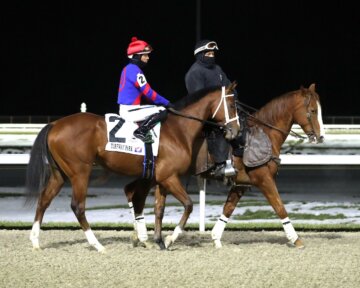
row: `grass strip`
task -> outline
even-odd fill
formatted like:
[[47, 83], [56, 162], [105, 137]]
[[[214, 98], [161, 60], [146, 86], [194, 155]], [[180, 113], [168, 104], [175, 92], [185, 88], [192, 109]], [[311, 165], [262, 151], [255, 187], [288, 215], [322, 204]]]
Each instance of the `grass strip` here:
[[[360, 224], [345, 223], [337, 224], [308, 224], [294, 223], [293, 226], [298, 231], [338, 232], [342, 231], [349, 232], [360, 232]], [[281, 223], [271, 223], [249, 222], [243, 223], [228, 223], [226, 227], [225, 231], [279, 231], [283, 230]], [[49, 222], [43, 224], [41, 227], [42, 230], [77, 230], [81, 229], [79, 224], [75, 222]], [[133, 224], [129, 223], [104, 223], [98, 222], [90, 225], [93, 230], [133, 230]], [[28, 222], [20, 222], [0, 221], [0, 229], [5, 230], [31, 230], [32, 223]], [[188, 223], [185, 230], [192, 231], [199, 230], [199, 225], [195, 223]], [[163, 223], [163, 230], [173, 230], [176, 226], [176, 224], [168, 223]], [[205, 228], [208, 232], [213, 228], [214, 224], [206, 224]], [[148, 230], [154, 230], [154, 224], [147, 224]]]

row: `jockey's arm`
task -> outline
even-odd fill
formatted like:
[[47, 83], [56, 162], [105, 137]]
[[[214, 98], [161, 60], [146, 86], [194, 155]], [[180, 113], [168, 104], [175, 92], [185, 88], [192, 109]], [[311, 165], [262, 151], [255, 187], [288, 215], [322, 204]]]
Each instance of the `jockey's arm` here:
[[169, 103], [169, 101], [165, 98], [152, 89], [150, 85], [148, 83], [140, 89], [144, 96], [152, 103], [153, 103], [157, 105], [167, 106]]

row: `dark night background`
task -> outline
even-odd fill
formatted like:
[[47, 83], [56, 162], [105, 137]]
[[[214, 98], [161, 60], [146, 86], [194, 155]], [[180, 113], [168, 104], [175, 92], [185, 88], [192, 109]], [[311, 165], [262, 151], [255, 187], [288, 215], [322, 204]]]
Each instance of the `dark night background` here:
[[[173, 101], [185, 95], [184, 75], [194, 61], [193, 50], [196, 39], [196, 0], [174, 1], [117, 1], [116, 4], [104, 1], [95, 3], [78, 1], [14, 1], [1, 4], [1, 63], [2, 77], [0, 115], [67, 115], [80, 111], [80, 104], [85, 101], [89, 112], [100, 114], [118, 111], [117, 92], [121, 69], [127, 64], [126, 49], [132, 35], [148, 42], [155, 48], [145, 73], [151, 86], [162, 95]], [[258, 108], [280, 94], [316, 83], [322, 102], [324, 116], [359, 115], [360, 79], [360, 19], [356, 3], [352, 4], [347, 1], [211, 1], [201, 0], [201, 37], [217, 41], [220, 49], [216, 59], [231, 80], [237, 80], [240, 100], [251, 106]]]

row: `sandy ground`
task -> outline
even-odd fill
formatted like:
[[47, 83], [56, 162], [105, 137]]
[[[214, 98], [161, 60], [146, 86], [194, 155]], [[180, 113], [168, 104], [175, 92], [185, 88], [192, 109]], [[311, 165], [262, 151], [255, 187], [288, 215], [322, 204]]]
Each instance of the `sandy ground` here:
[[[43, 249], [39, 251], [32, 251], [31, 244], [28, 238], [30, 231], [0, 230], [0, 287], [141, 287], [302, 287], [338, 287], [349, 288], [360, 287], [360, 232], [299, 232], [306, 245], [305, 250], [288, 247], [284, 232], [263, 232], [225, 231], [222, 249], [214, 249], [209, 232], [185, 232], [169, 250], [163, 251], [139, 247], [133, 248], [129, 239], [131, 231], [95, 231], [95, 235], [106, 248], [106, 253], [101, 254], [89, 246], [82, 231], [70, 231], [60, 230], [42, 231], [40, 235], [40, 243]], [[171, 232], [165, 231], [165, 235]]]

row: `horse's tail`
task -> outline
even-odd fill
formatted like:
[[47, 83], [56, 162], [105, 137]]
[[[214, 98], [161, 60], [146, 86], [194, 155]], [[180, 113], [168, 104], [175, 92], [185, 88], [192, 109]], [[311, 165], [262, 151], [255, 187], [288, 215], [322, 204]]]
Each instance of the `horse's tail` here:
[[30, 159], [27, 168], [26, 175], [26, 179], [25, 190], [26, 198], [25, 205], [30, 205], [34, 204], [35, 200], [48, 182], [50, 174], [50, 168], [48, 164], [54, 162], [51, 155], [49, 151], [47, 142], [48, 134], [53, 125], [51, 123], [43, 127], [36, 138], [31, 150]]

